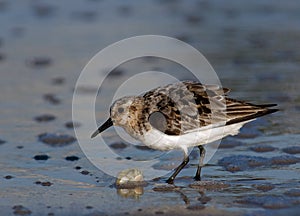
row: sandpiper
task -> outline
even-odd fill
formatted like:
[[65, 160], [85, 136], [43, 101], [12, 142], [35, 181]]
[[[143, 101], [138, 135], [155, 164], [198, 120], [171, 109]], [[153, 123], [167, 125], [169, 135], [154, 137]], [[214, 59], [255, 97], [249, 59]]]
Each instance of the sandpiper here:
[[203, 85], [200, 83], [192, 81], [184, 81], [156, 88], [147, 92], [140, 96], [126, 96], [115, 101], [110, 108], [110, 118], [104, 123], [92, 134], [92, 138], [112, 126], [120, 126], [131, 136], [140, 141], [150, 148], [158, 150], [166, 151], [174, 149], [181, 149], [184, 153], [184, 158], [181, 164], [177, 167], [172, 175], [168, 178], [167, 183], [173, 184], [175, 178], [178, 174], [186, 165], [189, 161], [188, 148], [196, 146], [200, 149], [200, 157], [198, 166], [194, 180], [201, 180], [201, 168], [204, 166], [203, 161], [205, 154], [204, 145], [230, 135], [236, 135], [244, 124], [254, 120], [258, 117], [278, 111], [278, 109], [269, 108], [277, 105], [271, 104], [256, 105], [251, 103], [228, 98], [227, 94], [231, 89], [221, 87], [217, 85]]

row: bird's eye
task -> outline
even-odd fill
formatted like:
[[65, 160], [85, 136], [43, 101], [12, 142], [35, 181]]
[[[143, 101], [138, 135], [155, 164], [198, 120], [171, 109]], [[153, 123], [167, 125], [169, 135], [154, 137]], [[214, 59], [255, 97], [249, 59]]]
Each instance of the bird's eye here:
[[118, 112], [121, 113], [125, 112], [124, 111], [124, 108], [120, 107], [119, 109], [118, 107]]

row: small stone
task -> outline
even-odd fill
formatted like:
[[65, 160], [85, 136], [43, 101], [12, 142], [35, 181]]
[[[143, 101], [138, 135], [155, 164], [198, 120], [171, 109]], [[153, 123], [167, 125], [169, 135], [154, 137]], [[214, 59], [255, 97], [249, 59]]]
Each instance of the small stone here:
[[66, 122], [65, 125], [66, 128], [70, 129], [77, 128], [81, 126], [81, 124], [77, 122], [73, 122], [69, 121], [71, 122]]
[[300, 197], [300, 189], [292, 189], [290, 190], [285, 192], [284, 194], [291, 197]]
[[222, 182], [212, 181], [197, 181], [189, 185], [189, 187], [196, 189], [215, 190], [219, 190], [224, 189], [229, 187], [231, 185]]
[[30, 215], [32, 213], [28, 208], [24, 207], [21, 205], [16, 205], [15, 207], [14, 205], [12, 209], [15, 211], [13, 213], [16, 215]]
[[6, 179], [8, 179], [8, 180], [13, 178], [13, 176], [9, 175], [3, 177]]
[[51, 65], [52, 61], [49, 57], [36, 57], [28, 61], [28, 65], [32, 66], [30, 67], [40, 68], [45, 67]]
[[260, 185], [253, 185], [256, 189], [261, 191], [266, 192], [271, 190], [275, 188], [275, 186], [270, 184], [262, 184]]
[[61, 85], [65, 83], [65, 78], [63, 77], [56, 77], [52, 79], [51, 82], [53, 85]]
[[255, 152], [261, 153], [274, 151], [276, 148], [273, 147], [268, 145], [256, 145], [258, 146], [254, 146], [249, 149]]
[[89, 173], [89, 171], [85, 170], [81, 171], [81, 174], [84, 175], [88, 175]]
[[300, 160], [300, 158], [288, 155], [282, 155], [284, 156], [280, 156], [272, 157], [271, 159], [271, 163], [274, 165], [286, 165], [295, 164], [299, 162]]
[[40, 141], [50, 146], [55, 147], [59, 147], [66, 146], [70, 144], [71, 144], [77, 140], [72, 136], [65, 134], [56, 134], [48, 133], [44, 133], [39, 135], [38, 136], [39, 141]]
[[38, 122], [47, 122], [55, 120], [56, 117], [54, 115], [48, 114], [45, 114], [35, 117], [35, 120]]
[[299, 154], [300, 152], [300, 146], [293, 146], [291, 147], [283, 148], [282, 151], [289, 154]]
[[42, 187], [43, 186], [47, 186], [48, 187], [54, 184], [50, 182], [41, 182]]
[[111, 148], [116, 149], [123, 149], [127, 147], [128, 146], [124, 143], [120, 142], [116, 143], [113, 143], [109, 145]]
[[65, 159], [65, 160], [70, 161], [75, 161], [79, 160], [79, 157], [75, 156], [67, 156]]
[[57, 98], [57, 96], [53, 94], [49, 93], [47, 94], [46, 94], [43, 96], [44, 100], [50, 103], [50, 104], [57, 105], [61, 103], [61, 100]]
[[34, 158], [36, 160], [48, 160], [50, 157], [47, 155], [35, 155]]
[[5, 141], [0, 139], [0, 145], [1, 145], [7, 142]]
[[77, 165], [74, 169], [79, 170], [83, 168], [79, 166], [78, 167]]

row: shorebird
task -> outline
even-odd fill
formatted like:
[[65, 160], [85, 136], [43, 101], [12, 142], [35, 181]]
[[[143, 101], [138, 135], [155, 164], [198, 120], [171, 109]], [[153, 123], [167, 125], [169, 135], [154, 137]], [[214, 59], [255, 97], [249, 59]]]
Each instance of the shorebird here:
[[189, 161], [188, 148], [198, 146], [200, 153], [200, 159], [194, 179], [201, 180], [201, 169], [204, 165], [203, 160], [205, 156], [205, 150], [204, 145], [230, 135], [235, 135], [239, 133], [239, 129], [245, 124], [259, 117], [278, 111], [278, 109], [271, 108], [277, 104], [269, 104], [257, 105], [247, 102], [229, 98], [227, 94], [231, 89], [221, 87], [217, 85], [203, 85], [197, 82], [189, 81], [184, 81], [156, 88], [145, 93], [139, 96], [129, 96], [123, 97], [115, 101], [110, 108], [110, 117], [92, 134], [92, 138], [112, 126], [120, 126], [131, 136], [140, 141], [150, 148], [165, 151], [176, 149], [181, 149], [184, 153], [184, 157], [182, 162], [168, 179], [166, 183], [173, 184], [176, 177]]

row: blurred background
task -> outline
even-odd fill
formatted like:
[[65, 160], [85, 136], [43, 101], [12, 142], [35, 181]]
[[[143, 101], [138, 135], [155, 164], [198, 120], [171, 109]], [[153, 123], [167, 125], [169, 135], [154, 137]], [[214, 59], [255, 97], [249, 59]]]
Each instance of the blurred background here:
[[[300, 98], [299, 94], [300, 34], [300, 3], [296, 0], [280, 1], [263, 0], [241, 1], [203, 0], [187, 1], [179, 0], [119, 1], [97, 0], [73, 0], [53, 1], [31, 0], [0, 0], [0, 184], [0, 213], [7, 215], [46, 215], [83, 215], [139, 214], [144, 211], [150, 214], [196, 214], [200, 211], [214, 215], [269, 214], [296, 213], [300, 202], [299, 168], [299, 126]], [[72, 122], [72, 98], [77, 78], [88, 61], [100, 50], [113, 43], [129, 37], [147, 34], [152, 34], [174, 37], [190, 44], [199, 50], [213, 66], [224, 86], [232, 89], [232, 97], [259, 103], [278, 103], [281, 111], [256, 122], [245, 128], [239, 137], [231, 138], [224, 141], [223, 149], [219, 149], [207, 168], [203, 168], [204, 178], [226, 181], [234, 185], [223, 191], [208, 191], [205, 196], [189, 186], [191, 179], [181, 178], [183, 190], [160, 193], [155, 191], [153, 182], [142, 190], [130, 191], [117, 191], [112, 185], [115, 179], [103, 173], [92, 165], [85, 157], [77, 143], [73, 128], [82, 126], [80, 122]], [[220, 161], [234, 152], [238, 155], [248, 155], [250, 159], [259, 162], [262, 156], [272, 160], [268, 168], [244, 167], [235, 160], [231, 163], [239, 168], [239, 172], [225, 166]], [[114, 71], [107, 81], [110, 86], [116, 85], [115, 80], [129, 76], [128, 68], [138, 68], [143, 64], [148, 64], [149, 68], [164, 68], [166, 62], [149, 60]], [[108, 101], [99, 99], [97, 117], [102, 121], [107, 115]], [[126, 145], [116, 145], [117, 139], [112, 137], [112, 147], [126, 156]], [[198, 159], [195, 155], [195, 160], [183, 175], [193, 176]], [[98, 90], [85, 85], [80, 91], [86, 96]], [[173, 73], [182, 73], [178, 67]], [[162, 169], [167, 165], [163, 164], [158, 167]], [[268, 147], [263, 150], [259, 146]]]

